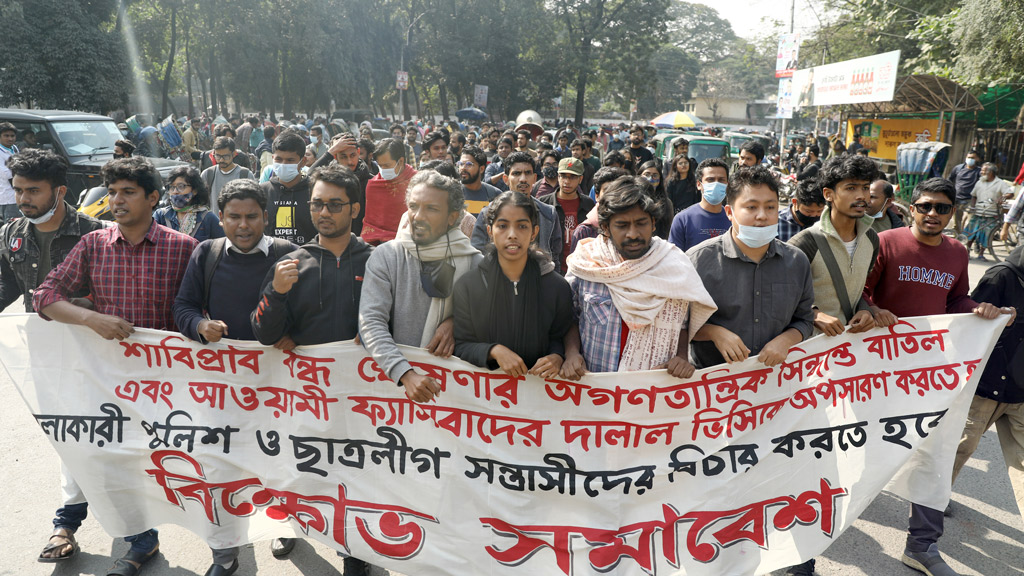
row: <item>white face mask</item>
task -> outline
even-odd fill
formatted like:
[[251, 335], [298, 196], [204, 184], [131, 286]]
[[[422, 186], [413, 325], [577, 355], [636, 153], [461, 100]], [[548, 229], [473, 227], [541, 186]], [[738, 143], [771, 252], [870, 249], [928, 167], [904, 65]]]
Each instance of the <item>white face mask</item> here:
[[273, 169], [279, 180], [283, 182], [290, 182], [299, 176], [300, 172], [297, 164], [282, 164], [274, 163]]
[[54, 202], [51, 208], [44, 214], [36, 218], [26, 218], [31, 224], [36, 225], [44, 224], [52, 219], [58, 206], [61, 201], [60, 195], [55, 195]]
[[314, 135], [312, 136], [310, 136], [311, 143], [314, 144], [318, 144], [319, 142], [319, 137]]
[[398, 174], [398, 168], [384, 168], [379, 166], [379, 173], [383, 179], [388, 180], [392, 180], [396, 178]]
[[761, 227], [751, 226], [747, 226], [740, 224], [734, 224], [737, 228], [737, 238], [747, 246], [751, 248], [759, 248], [765, 246], [777, 237], [778, 228], [778, 224]]

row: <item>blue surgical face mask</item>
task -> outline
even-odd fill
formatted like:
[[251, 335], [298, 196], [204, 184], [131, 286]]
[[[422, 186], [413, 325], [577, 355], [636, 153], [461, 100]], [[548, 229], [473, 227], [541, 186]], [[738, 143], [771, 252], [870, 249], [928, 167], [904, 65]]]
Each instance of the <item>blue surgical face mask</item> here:
[[714, 183], [703, 183], [703, 198], [709, 203], [715, 205], [719, 205], [724, 201], [726, 194], [727, 184], [716, 182]]
[[772, 225], [760, 227], [743, 225], [734, 223], [733, 226], [737, 227], [737, 238], [745, 245], [751, 248], [759, 248], [765, 246], [777, 237], [778, 227], [777, 223]]
[[966, 160], [966, 164], [968, 167], [972, 167], [976, 165], [976, 160], [972, 158], [967, 158]]
[[873, 219], [877, 219], [881, 218], [884, 215], [885, 211], [884, 209], [876, 213], [870, 215]]
[[279, 180], [283, 182], [290, 182], [299, 176], [299, 169], [297, 164], [283, 164], [275, 163], [273, 165], [273, 169]]
[[312, 144], [318, 144], [319, 142], [319, 137], [314, 135], [311, 135], [310, 138]]

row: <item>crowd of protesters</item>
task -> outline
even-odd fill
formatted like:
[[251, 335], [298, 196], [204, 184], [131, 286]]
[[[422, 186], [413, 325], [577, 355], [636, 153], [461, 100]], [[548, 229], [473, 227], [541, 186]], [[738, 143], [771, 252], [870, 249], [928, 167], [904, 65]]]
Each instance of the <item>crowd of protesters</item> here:
[[[161, 183], [147, 159], [125, 152], [102, 167], [113, 223], [108, 225], [77, 212], [68, 199], [65, 159], [42, 149], [9, 152], [5, 165], [18, 213], [0, 232], [0, 310], [23, 297], [25, 310], [56, 321], [87, 326], [105, 339], [129, 339], [135, 328], [174, 330], [203, 345], [228, 337], [283, 348], [357, 339], [409, 399], [425, 403], [441, 395], [441, 382], [409, 363], [399, 345], [418, 347], [515, 376], [578, 379], [588, 372], [662, 370], [684, 380], [700, 369], [755, 357], [766, 366], [779, 365], [796, 344], [816, 334], [858, 333], [894, 324], [899, 317], [969, 312], [992, 320], [1004, 314], [1008, 325], [983, 375], [958, 449], [955, 476], [990, 423], [996, 423], [1018, 502], [1024, 508], [1024, 329], [1013, 320], [1024, 305], [1024, 247], [1018, 247], [969, 294], [967, 249], [942, 232], [963, 202], [956, 183], [935, 177], [915, 187], [908, 227], [892, 207], [893, 191], [872, 160], [854, 150], [834, 149], [823, 163], [816, 146], [809, 146], [792, 200], [780, 195], [779, 176], [763, 164], [766, 150], [754, 140], [743, 145], [736, 167], [718, 158], [694, 162], [685, 139], [676, 139], [671, 162], [660, 165], [639, 126], [621, 132], [602, 150], [595, 135], [566, 126], [552, 137], [487, 125], [464, 133], [448, 125], [429, 130], [397, 123], [379, 140], [365, 124], [359, 134], [335, 133], [320, 121], [276, 130], [252, 116], [246, 122], [209, 127], [210, 148], [202, 151], [203, 123], [191, 123], [185, 138], [197, 167], [181, 167]], [[937, 550], [944, 512], [914, 505], [903, 563], [932, 576], [953, 574]], [[87, 515], [87, 498], [65, 471], [62, 502], [40, 562], [67, 561], [79, 551], [74, 535]], [[159, 551], [159, 536], [153, 529], [125, 539], [132, 545], [107, 574], [132, 576]], [[209, 576], [231, 575], [239, 568], [237, 548], [213, 550]], [[346, 557], [344, 574], [366, 574], [368, 563]], [[270, 545], [275, 556], [287, 555], [295, 541], [281, 538]], [[814, 574], [814, 560], [788, 569], [791, 574]], [[915, 277], [900, 272], [909, 265], [929, 269]], [[940, 284], [916, 281], [941, 275], [953, 280]]]

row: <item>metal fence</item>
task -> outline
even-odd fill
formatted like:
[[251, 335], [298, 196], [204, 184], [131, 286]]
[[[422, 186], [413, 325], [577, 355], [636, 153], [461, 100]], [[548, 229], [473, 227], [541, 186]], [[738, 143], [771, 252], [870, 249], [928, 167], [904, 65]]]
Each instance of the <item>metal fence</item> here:
[[976, 129], [973, 142], [973, 146], [979, 153], [984, 161], [996, 164], [998, 177], [1012, 181], [1017, 176], [1024, 160], [1024, 130], [1010, 129]]

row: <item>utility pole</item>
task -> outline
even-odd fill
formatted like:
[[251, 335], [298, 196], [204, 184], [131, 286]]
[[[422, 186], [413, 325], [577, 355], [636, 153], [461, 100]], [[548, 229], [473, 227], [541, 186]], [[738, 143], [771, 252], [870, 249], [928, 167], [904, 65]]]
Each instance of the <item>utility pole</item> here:
[[[782, 122], [780, 142], [780, 163], [782, 160], [782, 156], [786, 146], [787, 123], [787, 119], [783, 117]], [[791, 7], [791, 21], [790, 34], [793, 34], [795, 27], [795, 4], [796, 0], [792, 0]]]

